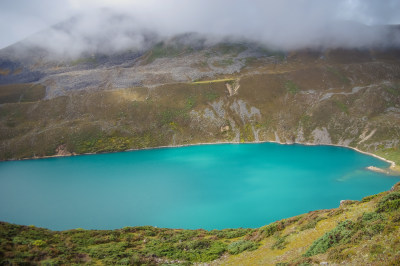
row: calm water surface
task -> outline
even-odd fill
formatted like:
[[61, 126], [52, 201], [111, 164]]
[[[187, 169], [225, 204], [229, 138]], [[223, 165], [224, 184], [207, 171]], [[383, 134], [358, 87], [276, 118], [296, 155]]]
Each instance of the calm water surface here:
[[337, 207], [342, 199], [360, 200], [362, 197], [390, 189], [400, 178], [391, 177], [365, 170], [367, 166], [387, 167], [388, 163], [349, 149], [329, 146], [280, 145], [273, 143], [241, 144], [208, 145], [137, 151], [95, 155], [20, 161], [0, 162], [0, 220], [19, 224], [32, 225], [59, 230], [76, 228], [95, 229], [112, 229], [127, 226], [149, 225], [161, 227], [193, 229], [197, 228], [212, 229], [247, 227], [258, 227], [280, 219], [289, 217], [313, 210]]

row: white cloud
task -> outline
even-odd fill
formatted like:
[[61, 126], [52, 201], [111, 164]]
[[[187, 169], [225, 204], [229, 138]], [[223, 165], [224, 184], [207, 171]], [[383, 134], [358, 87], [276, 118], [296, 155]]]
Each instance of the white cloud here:
[[[7, 31], [8, 27], [0, 26], [0, 30], [5, 37], [0, 45], [9, 44], [19, 36], [20, 40], [27, 35], [76, 14], [83, 14], [70, 32], [50, 30], [42, 42], [58, 52], [75, 54], [83, 51], [101, 49], [111, 51], [142, 46], [144, 41], [141, 28], [151, 29], [163, 35], [170, 35], [188, 32], [196, 32], [215, 35], [234, 35], [254, 39], [275, 47], [286, 48], [299, 48], [309, 46], [346, 46], [350, 47], [374, 44], [382, 39], [384, 33], [379, 29], [365, 30], [362, 26], [351, 21], [370, 25], [400, 22], [400, 1], [396, 0], [256, 0], [249, 1], [241, 0], [141, 0], [132, 1], [124, 0], [22, 0], [16, 3], [10, 0], [7, 4], [0, 3], [0, 25], [14, 25], [15, 32]], [[104, 7], [108, 8], [119, 14], [125, 14], [119, 19], [114, 15], [97, 10]]]

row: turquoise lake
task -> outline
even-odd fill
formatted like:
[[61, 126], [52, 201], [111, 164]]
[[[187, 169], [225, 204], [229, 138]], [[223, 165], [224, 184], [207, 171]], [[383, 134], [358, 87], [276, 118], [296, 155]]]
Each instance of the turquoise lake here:
[[227, 144], [194, 146], [135, 151], [116, 153], [33, 160], [0, 162], [0, 220], [17, 224], [32, 225], [58, 230], [77, 228], [94, 229], [113, 229], [128, 226], [150, 225], [160, 227], [194, 229], [216, 229], [246, 227], [256, 228], [274, 221], [314, 210], [338, 207], [341, 199], [359, 200], [366, 196], [389, 190], [400, 178], [387, 176], [366, 170], [366, 166], [389, 167], [386, 162], [350, 149], [328, 146], [283, 145], [272, 143], [253, 144]]

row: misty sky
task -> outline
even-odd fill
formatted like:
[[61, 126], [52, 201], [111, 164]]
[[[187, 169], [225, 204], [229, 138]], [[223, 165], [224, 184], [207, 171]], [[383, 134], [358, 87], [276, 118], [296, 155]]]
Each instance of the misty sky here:
[[[356, 46], [362, 43], [372, 42], [381, 37], [377, 35], [357, 35], [361, 29], [356, 26], [349, 26], [348, 21], [358, 22], [367, 25], [400, 24], [400, 0], [246, 0], [91, 0], [0, 0], [0, 48], [6, 47], [50, 26], [67, 19], [76, 14], [91, 14], [90, 19], [83, 20], [77, 28], [80, 32], [72, 36], [61, 36], [57, 33], [52, 35], [52, 39], [42, 41], [51, 43], [66, 49], [75, 46], [77, 51], [87, 48], [82, 36], [110, 33], [117, 31], [126, 32], [128, 28], [140, 26], [153, 29], [159, 33], [168, 35], [187, 32], [197, 32], [216, 35], [222, 34], [243, 36], [265, 42], [272, 45], [293, 48], [306, 46], [312, 43], [329, 43], [336, 42], [340, 45]], [[124, 20], [120, 22], [110, 22], [93, 14], [103, 6], [131, 16], [132, 20]], [[122, 48], [140, 42], [137, 38], [133, 41], [128, 36], [120, 33], [112, 44]]]

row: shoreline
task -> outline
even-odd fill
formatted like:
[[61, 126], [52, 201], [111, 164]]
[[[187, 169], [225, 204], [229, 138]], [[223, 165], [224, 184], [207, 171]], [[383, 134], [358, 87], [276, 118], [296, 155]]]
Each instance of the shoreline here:
[[188, 144], [171, 145], [154, 147], [136, 148], [119, 151], [102, 152], [94, 153], [84, 153], [80, 154], [72, 153], [68, 155], [63, 155], [39, 156], [28, 158], [13, 159], [7, 160], [1, 160], [0, 162], [12, 161], [33, 160], [54, 158], [67, 157], [87, 155], [106, 154], [120, 152], [124, 152], [146, 150], [172, 148], [207, 145], [232, 144], [246, 144], [269, 143], [274, 143], [282, 145], [294, 145], [317, 146], [331, 146], [351, 149], [357, 152], [374, 157], [387, 163], [391, 165], [387, 168], [380, 168], [373, 166], [369, 166], [365, 168], [375, 172], [384, 173], [381, 171], [390, 171], [394, 174], [400, 175], [400, 171], [396, 169], [396, 163], [383, 157], [377, 155], [373, 153], [364, 151], [354, 147], [335, 144], [318, 144], [306, 142], [307, 143], [292, 142], [294, 143], [286, 143], [275, 141], [268, 141], [246, 142], [236, 142], [228, 141], [226, 142], [204, 142]]

